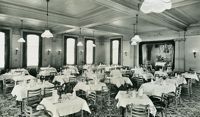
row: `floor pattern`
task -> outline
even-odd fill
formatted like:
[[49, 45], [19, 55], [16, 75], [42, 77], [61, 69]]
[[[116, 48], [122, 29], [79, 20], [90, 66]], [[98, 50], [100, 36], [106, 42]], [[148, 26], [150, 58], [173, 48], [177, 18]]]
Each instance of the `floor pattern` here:
[[[170, 106], [170, 110], [167, 111], [167, 117], [200, 117], [200, 85], [197, 85], [193, 86], [193, 92], [192, 97], [189, 97], [184, 89], [182, 94], [184, 94], [185, 95], [181, 95], [182, 100], [180, 105], [178, 105], [178, 109], [176, 110], [173, 103]], [[20, 113], [20, 106], [16, 104], [15, 98], [10, 95], [11, 94], [6, 95], [6, 97], [1, 94], [0, 95], [0, 117], [18, 117], [18, 116]], [[112, 108], [107, 107], [103, 107], [99, 106], [102, 105], [100, 101], [99, 100], [98, 105], [99, 105], [96, 112], [98, 117], [105, 117], [109, 115], [112, 117], [120, 117], [121, 114], [120, 109], [116, 108], [116, 106], [115, 106], [117, 102], [116, 101], [112, 102]], [[104, 103], [103, 106], [106, 106]], [[86, 116], [88, 116], [87, 114]], [[159, 115], [157, 116], [159, 117]]]

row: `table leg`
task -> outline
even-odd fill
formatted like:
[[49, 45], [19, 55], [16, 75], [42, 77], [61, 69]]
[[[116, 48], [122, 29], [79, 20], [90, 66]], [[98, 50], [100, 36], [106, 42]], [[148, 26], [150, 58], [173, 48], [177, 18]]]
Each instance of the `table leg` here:
[[83, 110], [81, 110], [81, 117], [83, 117]]

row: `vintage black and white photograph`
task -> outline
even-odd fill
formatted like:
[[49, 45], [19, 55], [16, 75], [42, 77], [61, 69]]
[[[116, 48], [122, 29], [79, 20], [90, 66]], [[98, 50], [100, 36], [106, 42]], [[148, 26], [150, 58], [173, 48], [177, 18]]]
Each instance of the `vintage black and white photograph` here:
[[200, 0], [0, 0], [0, 117], [200, 117], [200, 9]]

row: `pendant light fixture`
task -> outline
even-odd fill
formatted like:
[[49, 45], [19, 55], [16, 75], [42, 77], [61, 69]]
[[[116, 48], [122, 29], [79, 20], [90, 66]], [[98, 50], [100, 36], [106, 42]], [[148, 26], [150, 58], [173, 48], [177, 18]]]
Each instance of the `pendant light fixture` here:
[[47, 14], [46, 25], [46, 29], [41, 35], [41, 37], [45, 38], [49, 38], [53, 37], [53, 35], [48, 28], [48, 5], [50, 0], [46, 0], [47, 4], [47, 12], [46, 16]]
[[135, 46], [135, 43], [140, 43], [142, 40], [138, 34], [137, 28], [138, 24], [138, 14], [136, 14], [136, 24], [134, 24], [134, 35], [131, 39], [131, 45], [134, 44]]
[[[94, 42], [92, 46], [95, 47], [96, 47], [96, 44]], [[94, 34], [94, 29], [93, 32], [93, 39], [95, 39]]]
[[144, 1], [141, 6], [140, 10], [144, 13], [149, 13], [153, 12], [156, 13], [160, 13], [168, 9], [171, 9], [172, 7], [172, 1], [170, 0], [144, 0]]
[[83, 43], [80, 41], [84, 38], [83, 37], [81, 33], [81, 27], [80, 29], [80, 33], [79, 38], [80, 40], [77, 44], [77, 46], [83, 46]]
[[[25, 43], [25, 41], [22, 35], [21, 38], [18, 39], [18, 42], [21, 43]], [[21, 20], [21, 30], [23, 30], [23, 20]]]

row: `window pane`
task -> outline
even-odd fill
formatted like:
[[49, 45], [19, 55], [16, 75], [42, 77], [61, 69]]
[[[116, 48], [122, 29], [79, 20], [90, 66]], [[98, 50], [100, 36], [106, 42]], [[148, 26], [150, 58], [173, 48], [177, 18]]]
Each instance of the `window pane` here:
[[31, 35], [27, 35], [27, 66], [38, 66], [39, 56], [39, 36], [30, 34]]
[[0, 68], [4, 68], [5, 64], [5, 33], [1, 32], [0, 33]]
[[93, 64], [93, 48], [94, 50], [93, 45], [94, 41], [90, 40], [87, 40], [86, 45], [86, 51], [87, 49], [86, 54], [86, 64]]
[[66, 51], [67, 49], [66, 54], [67, 58], [66, 56], [67, 60], [66, 63], [69, 64], [75, 64], [75, 39], [71, 38], [68, 38], [67, 41]]
[[119, 41], [118, 40], [114, 40], [113, 42], [112, 40], [112, 64], [118, 64], [118, 63], [119, 57], [118, 59], [119, 55]]

